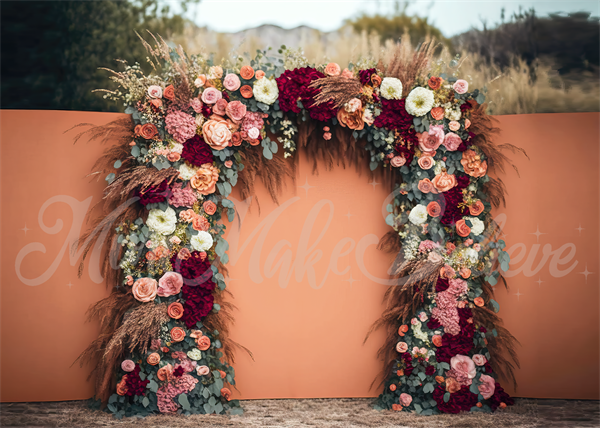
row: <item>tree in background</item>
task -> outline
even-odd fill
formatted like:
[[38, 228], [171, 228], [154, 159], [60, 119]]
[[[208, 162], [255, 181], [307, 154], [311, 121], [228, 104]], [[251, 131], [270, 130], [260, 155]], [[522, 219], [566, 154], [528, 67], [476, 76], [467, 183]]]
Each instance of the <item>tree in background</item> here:
[[[116, 59], [123, 59], [131, 63], [147, 57], [146, 53], [135, 32], [143, 34], [148, 30], [166, 37], [183, 32], [185, 20], [181, 15], [171, 13], [168, 6], [159, 0], [135, 0], [129, 1], [106, 0], [96, 1], [0, 1], [1, 29], [1, 108], [18, 109], [51, 109], [121, 111], [119, 106], [91, 90], [107, 86], [107, 71], [97, 70], [100, 66], [117, 68]], [[185, 0], [181, 2], [184, 12], [188, 3], [200, 0]]]

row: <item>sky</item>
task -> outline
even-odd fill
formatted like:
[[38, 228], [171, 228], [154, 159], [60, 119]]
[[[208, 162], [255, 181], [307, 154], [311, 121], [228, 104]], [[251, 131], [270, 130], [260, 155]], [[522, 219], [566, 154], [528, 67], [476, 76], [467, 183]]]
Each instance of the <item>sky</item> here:
[[[393, 12], [396, 1], [390, 0], [206, 0], [202, 0], [200, 4], [192, 7], [185, 15], [200, 26], [206, 26], [213, 30], [221, 32], [234, 32], [267, 24], [273, 24], [287, 29], [305, 25], [324, 31], [338, 30], [345, 20], [364, 12], [370, 14], [379, 13], [384, 14]], [[449, 37], [467, 31], [473, 27], [482, 28], [482, 22], [486, 20], [488, 27], [500, 22], [501, 11], [503, 7], [507, 18], [519, 10], [519, 5], [524, 9], [535, 8], [537, 15], [547, 15], [548, 13], [586, 11], [597, 17], [600, 12], [599, 1], [593, 0], [581, 1], [577, 0], [555, 1], [542, 0], [534, 1], [458, 0], [413, 0], [406, 12], [422, 16], [428, 16], [430, 22], [441, 30], [445, 37]], [[177, 11], [177, 2], [167, 0], [172, 6]]]

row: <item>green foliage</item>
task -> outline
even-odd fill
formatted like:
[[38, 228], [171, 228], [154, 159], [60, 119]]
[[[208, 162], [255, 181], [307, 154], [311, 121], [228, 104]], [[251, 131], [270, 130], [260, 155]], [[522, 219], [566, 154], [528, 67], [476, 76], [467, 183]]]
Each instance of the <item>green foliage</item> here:
[[[122, 111], [122, 106], [103, 98], [101, 93], [91, 93], [94, 89], [105, 88], [108, 82], [107, 73], [97, 67], [117, 68], [116, 58], [133, 63], [137, 60], [143, 63], [147, 55], [135, 32], [145, 34], [147, 30], [166, 37], [183, 32], [185, 22], [182, 15], [171, 14], [167, 3], [156, 0], [106, 0], [98, 1], [1, 1], [2, 80], [1, 85], [1, 98], [2, 108], [22, 109], [52, 109]], [[184, 9], [188, 3], [200, 0], [183, 0]]]

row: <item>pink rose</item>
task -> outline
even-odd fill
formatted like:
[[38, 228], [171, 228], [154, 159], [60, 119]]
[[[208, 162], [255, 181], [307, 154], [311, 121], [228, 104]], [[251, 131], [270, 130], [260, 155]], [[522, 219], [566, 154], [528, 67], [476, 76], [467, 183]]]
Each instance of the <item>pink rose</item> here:
[[208, 375], [210, 373], [210, 369], [207, 366], [203, 365], [202, 366], [198, 366], [196, 369], [197, 375], [200, 376]]
[[235, 122], [241, 122], [246, 114], [247, 109], [245, 105], [239, 101], [233, 101], [227, 104], [226, 111], [226, 115], [230, 118]]
[[460, 128], [460, 123], [456, 121], [451, 121], [448, 125], [450, 130], [453, 131], [458, 131]]
[[347, 103], [345, 107], [347, 111], [352, 112], [354, 112], [361, 109], [362, 108], [362, 104], [361, 100], [357, 98], [354, 98], [347, 102]]
[[226, 113], [226, 108], [228, 104], [227, 100], [223, 99], [219, 99], [215, 104], [212, 109], [212, 112], [220, 116], [224, 116]]
[[166, 272], [159, 280], [159, 286], [157, 294], [162, 297], [166, 297], [176, 295], [180, 292], [183, 284], [183, 279], [181, 274], [174, 272]]
[[419, 319], [421, 322], [425, 322], [428, 318], [427, 314], [425, 312], [421, 312], [419, 315]]
[[248, 135], [248, 137], [252, 139], [256, 139], [258, 138], [260, 134], [260, 130], [254, 126], [247, 131]]
[[230, 160], [228, 160], [224, 162], [224, 164], [227, 168], [231, 168], [233, 164], [234, 163]]
[[412, 396], [406, 393], [402, 393], [400, 396], [400, 404], [405, 407], [409, 406], [411, 404], [412, 400]]
[[135, 368], [135, 364], [132, 360], [128, 359], [122, 362], [121, 367], [125, 372], [132, 372]]
[[326, 65], [324, 72], [329, 76], [336, 76], [340, 75], [341, 70], [340, 66], [336, 63], [330, 63]]
[[365, 109], [363, 115], [363, 122], [365, 122], [369, 126], [373, 124], [374, 122], [373, 112], [369, 109]]
[[464, 375], [470, 379], [473, 379], [476, 375], [476, 368], [474, 363], [472, 359], [467, 356], [459, 354], [451, 358], [451, 361], [450, 361], [452, 369], [453, 369], [459, 373]]
[[161, 87], [157, 85], [151, 85], [148, 89], [148, 95], [152, 98], [162, 98], [162, 96], [163, 92]]
[[467, 92], [468, 90], [468, 82], [464, 80], [460, 79], [453, 84], [453, 89], [459, 94], [463, 94]]
[[241, 85], [241, 82], [239, 78], [236, 74], [230, 74], [232, 73], [228, 74], [227, 74], [223, 81], [223, 84], [226, 89], [230, 91], [235, 91], [239, 89]]
[[465, 129], [468, 129], [470, 127], [471, 123], [471, 122], [468, 118], [466, 119], [465, 120]]
[[430, 252], [428, 256], [428, 261], [429, 261], [436, 264], [443, 260], [442, 257], [442, 256], [435, 252]]
[[346, 68], [342, 71], [341, 75], [342, 77], [347, 78], [352, 78], [354, 77], [352, 72], [347, 68]]
[[411, 324], [413, 325], [417, 325], [418, 323], [418, 322], [417, 318], [412, 318], [411, 320]]
[[403, 166], [406, 162], [406, 159], [402, 156], [395, 156], [390, 160], [390, 164], [394, 167], [399, 167]]
[[202, 103], [199, 99], [195, 98], [193, 98], [190, 102], [190, 106], [191, 106], [195, 113], [201, 113], [202, 111]]
[[480, 354], [474, 354], [472, 358], [473, 362], [478, 366], [484, 366], [487, 361], [486, 357], [484, 355]]
[[464, 243], [465, 246], [471, 246], [469, 245], [473, 244], [473, 240], [469, 238], [470, 239], [465, 240]]
[[450, 132], [444, 137], [443, 145], [450, 151], [456, 151], [461, 144], [462, 143], [462, 139], [457, 134]]
[[434, 161], [433, 157], [426, 155], [422, 156], [418, 159], [418, 165], [424, 170], [428, 170], [434, 165]]
[[479, 379], [481, 383], [478, 386], [479, 391], [485, 400], [490, 398], [494, 395], [495, 389], [495, 380], [491, 376], [485, 375], [481, 375]]
[[450, 265], [446, 264], [440, 269], [440, 276], [447, 279], [454, 278], [456, 275], [455, 271]]
[[467, 283], [465, 280], [459, 278], [449, 279], [449, 286], [447, 290], [449, 293], [457, 296], [466, 293], [466, 292], [468, 288]]
[[427, 349], [423, 347], [419, 349], [419, 353], [422, 355], [426, 355], [427, 353]]
[[404, 353], [408, 350], [408, 346], [406, 342], [398, 342], [396, 348], [397, 352], [402, 353]]
[[325, 132], [323, 135], [324, 140], [330, 140], [332, 138], [332, 134], [329, 132]]
[[222, 99], [222, 94], [220, 91], [213, 87], [207, 87], [203, 92], [201, 98], [204, 103], [209, 104], [214, 104], [220, 99]]
[[477, 243], [473, 245], [473, 248], [474, 250], [479, 252], [481, 249], [481, 248], [480, 244]]
[[430, 125], [429, 131], [418, 134], [417, 135], [419, 139], [419, 147], [423, 152], [430, 153], [436, 151], [443, 142], [444, 136], [443, 125]]

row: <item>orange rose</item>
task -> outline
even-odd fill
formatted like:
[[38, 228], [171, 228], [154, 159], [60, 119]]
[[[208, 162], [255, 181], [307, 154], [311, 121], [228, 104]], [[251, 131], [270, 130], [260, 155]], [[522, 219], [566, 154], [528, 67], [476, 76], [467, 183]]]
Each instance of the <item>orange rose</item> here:
[[439, 174], [435, 176], [432, 182], [436, 190], [440, 192], [444, 192], [449, 190], [456, 186], [457, 184], [454, 174], [449, 174], [444, 171]]
[[158, 286], [157, 281], [151, 278], [141, 278], [134, 282], [132, 289], [132, 293], [135, 299], [141, 302], [149, 302], [154, 300], [157, 294]]
[[408, 325], [401, 325], [399, 328], [399, 334], [401, 333], [405, 333], [407, 332], [409, 328], [408, 329]]
[[338, 109], [337, 118], [338, 120], [343, 127], [347, 127], [353, 130], [362, 130], [364, 127], [364, 122], [362, 118], [362, 110], [357, 110], [353, 112], [349, 112], [344, 108]]
[[173, 85], [170, 85], [166, 87], [163, 92], [163, 97], [168, 99], [172, 101], [175, 97], [174, 89]]
[[173, 367], [170, 363], [158, 369], [157, 373], [157, 377], [162, 381], [166, 381], [171, 379], [173, 371]]
[[150, 251], [148, 252], [147, 252], [145, 256], [148, 261], [156, 261], [158, 258], [154, 252]]
[[218, 120], [212, 119], [211, 115], [211, 119], [204, 123], [202, 129], [204, 139], [211, 148], [215, 150], [222, 150], [228, 146], [232, 136], [232, 134], [227, 122], [222, 119]]
[[469, 206], [469, 211], [470, 215], [475, 216], [477, 216], [483, 212], [485, 208], [483, 204], [480, 200], [477, 200], [477, 201]]
[[226, 376], [226, 373], [224, 371], [220, 370], [219, 371], [220, 375], [223, 380]]
[[482, 403], [481, 402], [477, 402], [479, 403], [476, 403], [476, 407], [481, 408], [482, 407]]
[[208, 336], [202, 336], [196, 340], [198, 349], [202, 350], [200, 351], [205, 351], [209, 349], [211, 345], [211, 342]]
[[149, 101], [155, 108], [159, 108], [162, 107], [163, 104], [161, 99], [152, 99]]
[[232, 134], [231, 141], [233, 146], [240, 146], [242, 142], [241, 132], [235, 132], [233, 133]]
[[442, 107], [435, 107], [431, 110], [431, 114], [434, 120], [442, 120], [444, 117], [444, 108]]
[[157, 365], [160, 361], [160, 355], [157, 353], [150, 353], [152, 354], [148, 355], [147, 360], [146, 360], [148, 364], [153, 365]]
[[429, 81], [428, 79], [428, 83], [429, 87], [433, 90], [437, 90], [440, 89], [443, 81], [444, 80], [440, 77], [436, 77], [438, 76], [434, 77], [430, 77]]
[[185, 331], [183, 328], [179, 327], [173, 327], [170, 332], [171, 338], [173, 342], [179, 342], [183, 341], [186, 335]]
[[150, 123], [145, 123], [147, 124], [142, 125], [139, 131], [139, 134], [142, 138], [147, 139], [152, 139], [158, 135], [158, 130], [154, 124]]
[[396, 391], [397, 388], [395, 384], [391, 384], [389, 387], [390, 391]]
[[123, 396], [128, 392], [128, 389], [126, 385], [126, 380], [128, 375], [124, 375], [119, 383], [117, 384], [116, 389], [117, 394]]
[[463, 267], [459, 270], [459, 274], [460, 274], [462, 278], [467, 279], [471, 276], [471, 270], [465, 267]]
[[504, 409], [508, 406], [503, 402], [501, 402], [499, 406], [500, 409]]
[[162, 347], [161, 350], [163, 353], [167, 353], [169, 352], [169, 348], [167, 347]]
[[207, 231], [210, 227], [210, 225], [208, 221], [204, 216], [198, 215], [193, 219], [193, 220], [192, 224], [194, 229], [198, 231]]
[[448, 377], [447, 379], [446, 377], [446, 391], [450, 393], [452, 393], [456, 392], [461, 389], [461, 385], [453, 378], [452, 377]]
[[329, 76], [336, 76], [340, 75], [341, 71], [341, 67], [336, 63], [332, 62], [325, 67], [324, 73]]
[[168, 315], [173, 319], [179, 319], [183, 316], [184, 309], [181, 303], [177, 302], [173, 302], [175, 303], [171, 303], [168, 307]]
[[377, 87], [381, 85], [382, 80], [380, 76], [376, 74], [373, 74], [371, 77], [371, 82], [373, 86], [373, 87]]
[[[239, 89], [242, 96], [247, 99], [252, 98], [253, 94], [253, 91], [251, 86], [247, 85], [244, 85]], [[258, 80], [258, 78], [259, 70], [256, 74]]]
[[487, 171], [487, 161], [481, 161], [481, 157], [474, 151], [470, 149], [464, 151], [462, 156], [461, 163], [464, 169], [465, 173], [471, 176], [476, 178], [481, 177], [485, 175]]
[[217, 207], [215, 203], [211, 201], [205, 201], [203, 204], [203, 208], [206, 214], [211, 215], [215, 214]]
[[159, 259], [165, 257], [169, 256], [170, 254], [169, 250], [163, 246], [158, 246], [154, 251], [154, 252]]
[[253, 76], [254, 78], [254, 70], [251, 66], [245, 65], [247, 66], [243, 66], [240, 71], [240, 75], [243, 79], [248, 80], [252, 79]]
[[219, 391], [221, 392], [221, 396], [226, 400], [229, 401], [231, 396], [231, 391], [227, 388], [223, 388]]
[[397, 411], [402, 411], [403, 407], [399, 404], [394, 403], [393, 405], [392, 403], [392, 410]]
[[435, 378], [436, 382], [440, 384], [444, 382], [444, 377], [440, 376], [436, 376]]
[[397, 373], [396, 371], [397, 376], [403, 376], [404, 374], [404, 373], [403, 369], [399, 369], [401, 370], [397, 370]]
[[432, 338], [432, 340], [433, 344], [437, 347], [441, 347], [443, 343], [441, 335], [434, 335]]
[[475, 305], [479, 307], [480, 307], [484, 306], [485, 302], [483, 298], [481, 297], [476, 297], [474, 300]]
[[211, 164], [206, 163], [201, 166], [201, 167], [191, 179], [190, 181], [190, 185], [199, 192], [203, 195], [206, 195], [214, 193], [216, 189], [215, 186], [218, 180], [219, 176], [219, 171], [216, 167]]
[[433, 184], [428, 178], [419, 181], [418, 185], [418, 189], [423, 193], [438, 193]]
[[262, 79], [265, 75], [265, 72], [262, 70], [257, 70], [255, 74], [256, 79], [258, 80]]
[[438, 217], [441, 213], [441, 208], [437, 201], [431, 201], [427, 206], [427, 210], [428, 214], [432, 217]]
[[471, 231], [470, 227], [467, 225], [464, 219], [461, 219], [456, 222], [456, 232], [459, 236], [464, 237], [470, 236], [469, 235]]

